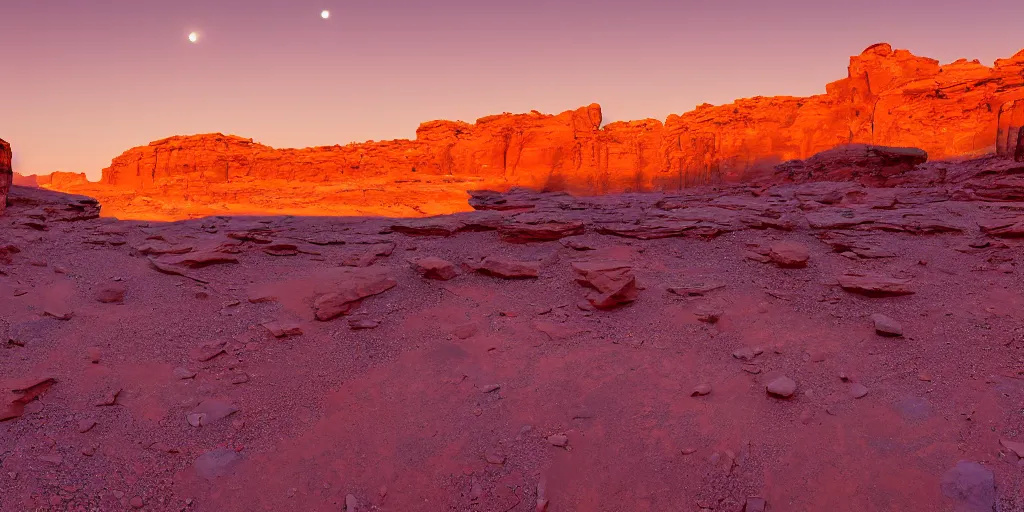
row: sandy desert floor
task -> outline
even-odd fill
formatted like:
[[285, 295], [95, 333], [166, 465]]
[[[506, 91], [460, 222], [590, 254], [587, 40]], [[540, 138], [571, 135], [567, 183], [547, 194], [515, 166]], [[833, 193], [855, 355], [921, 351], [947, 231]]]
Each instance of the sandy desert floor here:
[[94, 207], [45, 191], [14, 188], [10, 210], [0, 221], [0, 372], [6, 420], [0, 424], [0, 510], [313, 511], [871, 511], [1024, 510], [1024, 291], [1020, 270], [1023, 203], [959, 201], [930, 189], [868, 189], [851, 184], [817, 183], [767, 189], [572, 198], [564, 195], [515, 193], [483, 200], [478, 211], [425, 219], [280, 217], [216, 217], [171, 223], [119, 221], [91, 216]]

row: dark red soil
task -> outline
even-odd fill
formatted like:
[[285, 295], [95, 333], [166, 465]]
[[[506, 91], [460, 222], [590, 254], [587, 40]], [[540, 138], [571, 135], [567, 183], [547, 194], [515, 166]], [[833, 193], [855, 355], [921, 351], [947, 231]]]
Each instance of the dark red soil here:
[[[0, 247], [13, 244], [9, 265], [0, 261], [0, 382], [14, 418], [0, 424], [0, 510], [389, 511], [536, 511], [539, 492], [549, 511], [742, 511], [749, 497], [765, 497], [770, 511], [939, 511], [960, 508], [939, 483], [960, 460], [979, 462], [994, 473], [997, 511], [1024, 510], [1024, 483], [1016, 455], [999, 441], [1024, 441], [1024, 293], [1019, 269], [1021, 242], [985, 236], [978, 223], [1019, 216], [1024, 204], [942, 200], [919, 204], [832, 203], [782, 187], [778, 194], [742, 195], [721, 210], [745, 217], [718, 224], [707, 218], [719, 193], [705, 190], [657, 204], [661, 196], [625, 196], [573, 201], [563, 196], [534, 196], [532, 215], [556, 221], [585, 220], [586, 233], [559, 241], [510, 244], [493, 231], [459, 231], [449, 237], [392, 233], [389, 219], [271, 218], [212, 218], [167, 224], [89, 220], [44, 223], [45, 230], [25, 224], [29, 207], [14, 205], [0, 221]], [[607, 310], [594, 310], [569, 263], [583, 259], [628, 263], [640, 289], [635, 301]], [[239, 262], [179, 269], [186, 277], [158, 272], [138, 248], [155, 236], [195, 248], [213, 242]], [[396, 287], [363, 299], [350, 313], [326, 322], [314, 319], [313, 300], [375, 274], [397, 280]], [[654, 215], [696, 212], [698, 225], [671, 238], [643, 240], [598, 234], [599, 222], [646, 224]], [[850, 272], [909, 279], [913, 295], [873, 297], [840, 289], [837, 278]], [[539, 278], [504, 279], [471, 271], [486, 256], [539, 264]], [[882, 259], [839, 254], [818, 238], [826, 230], [856, 237], [893, 255]], [[803, 243], [811, 256], [805, 268], [781, 268], [764, 255], [777, 240]], [[460, 275], [448, 281], [422, 278], [407, 260], [433, 255], [461, 266]], [[806, 219], [814, 211], [850, 218], [867, 213], [884, 217], [854, 227], [814, 229]], [[914, 227], [918, 214], [938, 217], [961, 231], [927, 234]], [[765, 385], [782, 375], [798, 384], [790, 400], [769, 396]], [[902, 325], [903, 337], [880, 336], [870, 317], [880, 312]], [[795, 229], [753, 229], [749, 216], [788, 219]], [[261, 323], [297, 323], [303, 334], [276, 338]], [[682, 296], [667, 289], [697, 283], [725, 285], [696, 296]], [[111, 285], [125, 287], [123, 304], [98, 302], [97, 292]], [[262, 237], [299, 246], [272, 256], [261, 249]], [[379, 320], [376, 328], [352, 329], [350, 319]], [[13, 392], [49, 379], [36, 396]], [[343, 261], [373, 262], [369, 267], [341, 267]], [[203, 362], [220, 340], [225, 352]], [[690, 396], [702, 384], [711, 385], [709, 395]], [[515, 223], [516, 210], [494, 214]], [[225, 234], [257, 233], [246, 242]]]

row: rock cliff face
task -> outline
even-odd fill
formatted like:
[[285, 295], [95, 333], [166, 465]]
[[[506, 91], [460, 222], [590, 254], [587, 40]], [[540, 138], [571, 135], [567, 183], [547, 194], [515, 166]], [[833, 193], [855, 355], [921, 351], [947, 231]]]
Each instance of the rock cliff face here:
[[0, 214], [4, 213], [6, 208], [7, 198], [13, 179], [13, 174], [11, 162], [12, 160], [12, 153], [10, 145], [5, 141], [0, 138]]
[[935, 158], [993, 153], [1012, 158], [1024, 159], [1024, 50], [989, 67], [964, 59], [946, 65], [882, 43], [851, 58], [847, 77], [827, 85], [825, 94], [809, 97], [755, 97], [720, 106], [703, 105], [683, 115], [669, 115], [665, 122], [651, 119], [603, 124], [601, 108], [595, 104], [559, 114], [503, 114], [481, 118], [474, 123], [434, 121], [421, 124], [414, 139], [298, 149], [275, 149], [240, 137], [215, 134], [173, 137], [132, 149], [114, 159], [97, 186], [54, 181], [49, 188], [119, 197], [118, 202], [140, 199], [182, 205], [251, 204], [253, 210], [328, 208], [330, 204], [363, 205], [357, 213], [420, 215], [465, 209], [465, 190], [477, 188], [505, 189], [514, 186], [582, 194], [681, 189], [688, 186], [739, 181], [771, 174], [775, 165], [843, 145], [860, 144], [920, 148]]

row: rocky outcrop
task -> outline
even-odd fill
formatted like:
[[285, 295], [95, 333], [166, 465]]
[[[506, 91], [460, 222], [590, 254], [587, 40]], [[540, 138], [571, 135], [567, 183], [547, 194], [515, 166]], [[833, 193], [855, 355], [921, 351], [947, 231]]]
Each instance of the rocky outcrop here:
[[[275, 149], [241, 137], [217, 134], [172, 137], [126, 151], [104, 169], [100, 185], [53, 179], [47, 187], [101, 197], [109, 214], [128, 207], [169, 211], [170, 217], [219, 211], [303, 212], [421, 216], [466, 210], [466, 191], [477, 189], [506, 190], [515, 186], [580, 194], [667, 190], [771, 176], [776, 165], [839, 147], [862, 145], [918, 148], [934, 159], [991, 153], [1024, 160], [1024, 50], [989, 67], [964, 59], [945, 65], [881, 43], [851, 58], [847, 77], [827, 85], [825, 94], [808, 97], [755, 97], [720, 106], [702, 105], [690, 112], [660, 120], [620, 121], [605, 125], [600, 105], [593, 104], [553, 116], [536, 112], [488, 116], [471, 123], [435, 120], [419, 126], [415, 140], [400, 140], [300, 149]], [[254, 193], [273, 188], [274, 195]]]
[[928, 156], [924, 151], [914, 148], [898, 148], [858, 144], [841, 146], [816, 154], [805, 160], [795, 160], [783, 163], [775, 168], [774, 182], [841, 181], [854, 181], [869, 185], [880, 186], [889, 178], [911, 171], [914, 167], [927, 161]]
[[8, 194], [13, 181], [12, 160], [12, 153], [10, 145], [5, 141], [0, 138], [0, 215], [4, 212], [6, 208]]

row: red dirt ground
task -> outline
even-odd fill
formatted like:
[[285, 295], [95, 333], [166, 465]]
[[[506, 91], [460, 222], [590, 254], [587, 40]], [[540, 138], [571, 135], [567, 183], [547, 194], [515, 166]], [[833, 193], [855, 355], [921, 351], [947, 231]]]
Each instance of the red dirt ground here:
[[[983, 233], [978, 226], [1021, 215], [1024, 203], [971, 201], [871, 202], [880, 189], [860, 189], [841, 204], [817, 185], [777, 187], [759, 197], [702, 190], [679, 196], [645, 195], [574, 199], [561, 195], [529, 195], [527, 211], [483, 211], [424, 221], [394, 221], [382, 218], [218, 217], [164, 224], [91, 219], [62, 223], [38, 212], [50, 193], [14, 188], [12, 205], [0, 226], [0, 270], [1, 381], [10, 419], [0, 425], [0, 510], [381, 511], [725, 511], [760, 510], [754, 497], [763, 497], [772, 511], [1024, 510], [1024, 483], [1013, 441], [1024, 441], [1024, 292], [1019, 270], [1021, 242]], [[570, 263], [583, 260], [625, 263], [640, 287], [635, 302], [595, 311]], [[398, 286], [355, 303], [350, 313], [325, 322], [314, 319], [315, 298], [378, 278], [392, 278]], [[842, 290], [836, 279], [848, 271], [909, 279], [910, 296], [870, 297]], [[586, 224], [585, 233], [557, 241], [510, 243], [486, 228], [505, 223], [562, 228], [575, 219]], [[472, 271], [486, 255], [539, 265], [538, 278], [504, 279]], [[995, 480], [950, 491], [940, 482], [960, 460], [980, 462]], [[809, 259], [805, 268], [781, 268], [760, 254], [778, 240], [806, 245]], [[153, 244], [236, 260], [195, 269], [173, 263], [176, 255], [144, 255]], [[436, 255], [458, 266], [460, 275], [447, 281], [422, 278], [407, 260]], [[835, 252], [820, 236], [852, 236], [890, 258]], [[614, 236], [607, 228], [623, 224], [649, 235], [657, 227], [676, 227], [679, 236], [648, 240]], [[903, 337], [880, 337], [868, 317], [882, 312], [902, 325]], [[766, 385], [783, 374], [797, 383], [796, 395], [785, 400], [766, 394]], [[295, 322], [303, 334], [275, 339], [263, 322]], [[671, 293], [668, 288], [707, 283], [724, 285], [697, 297]], [[99, 289], [123, 286], [123, 303], [96, 301]], [[430, 221], [458, 231], [450, 236], [417, 236]], [[858, 220], [859, 225], [823, 227], [816, 215]], [[353, 318], [379, 321], [377, 328], [352, 329]], [[721, 320], [705, 324], [696, 315], [716, 310]], [[263, 248], [282, 243], [296, 246], [270, 255]], [[753, 229], [770, 220], [792, 229]], [[161, 274], [149, 257], [182, 275]], [[690, 396], [701, 383], [712, 389], [706, 396]]]

